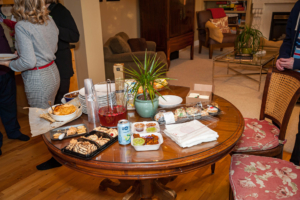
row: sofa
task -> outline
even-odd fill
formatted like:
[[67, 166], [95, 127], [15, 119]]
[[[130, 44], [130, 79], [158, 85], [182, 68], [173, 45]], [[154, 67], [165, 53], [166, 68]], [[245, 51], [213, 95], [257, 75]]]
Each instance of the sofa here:
[[[121, 32], [110, 38], [104, 43], [104, 49], [105, 71], [106, 79], [114, 80], [114, 76], [113, 67], [115, 63], [124, 63], [124, 68], [129, 68], [130, 67], [138, 71], [138, 68], [133, 60], [132, 56], [135, 56], [143, 63], [145, 56], [145, 51], [147, 48], [147, 55], [154, 56], [157, 52], [157, 59], [161, 62], [160, 66], [165, 65], [163, 69], [166, 70], [168, 69], [167, 59], [165, 53], [161, 51], [156, 52], [156, 43], [151, 41], [145, 41], [144, 46], [136, 48], [137, 44], [130, 46], [127, 41], [138, 42], [143, 39], [130, 39], [126, 33]], [[125, 74], [125, 78], [129, 78], [131, 77]], [[143, 49], [143, 51], [136, 51], [140, 49]], [[133, 52], [133, 47], [135, 47]]]

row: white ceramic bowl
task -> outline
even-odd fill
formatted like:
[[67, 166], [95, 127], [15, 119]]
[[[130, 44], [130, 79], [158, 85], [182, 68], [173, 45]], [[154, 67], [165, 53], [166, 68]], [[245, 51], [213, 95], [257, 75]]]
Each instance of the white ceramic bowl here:
[[138, 151], [146, 151], [157, 150], [161, 147], [160, 146], [163, 142], [163, 138], [161, 134], [159, 133], [139, 133], [141, 137], [153, 134], [159, 137], [159, 144], [154, 145], [150, 145], [136, 146], [133, 145], [133, 134], [131, 137], [131, 144], [137, 152]]
[[[52, 118], [56, 121], [61, 121], [61, 122], [70, 120], [72, 119], [77, 115], [78, 109], [74, 112], [72, 114], [66, 115], [56, 115], [52, 114], [52, 110], [50, 106], [48, 109], [48, 112]], [[58, 105], [56, 105], [52, 106], [53, 110], [55, 107], [56, 106]]]
[[161, 97], [159, 97], [159, 106], [163, 108], [168, 108], [175, 107], [181, 104], [183, 100], [181, 97], [173, 95], [164, 95]]

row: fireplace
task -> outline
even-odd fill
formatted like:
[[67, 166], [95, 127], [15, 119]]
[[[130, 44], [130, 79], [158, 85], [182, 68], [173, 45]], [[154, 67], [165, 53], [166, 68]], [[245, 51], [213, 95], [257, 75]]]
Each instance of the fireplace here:
[[270, 31], [269, 40], [276, 41], [282, 40], [285, 38], [286, 34], [286, 27], [287, 23], [290, 13], [291, 12], [273, 12], [272, 15], [271, 26]]

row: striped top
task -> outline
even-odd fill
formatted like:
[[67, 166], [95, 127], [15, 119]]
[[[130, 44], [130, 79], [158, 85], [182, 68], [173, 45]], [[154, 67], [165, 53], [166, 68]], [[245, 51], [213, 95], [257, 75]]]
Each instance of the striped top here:
[[296, 59], [300, 59], [300, 33], [299, 31], [298, 37], [295, 43], [295, 45], [294, 56], [292, 56]]

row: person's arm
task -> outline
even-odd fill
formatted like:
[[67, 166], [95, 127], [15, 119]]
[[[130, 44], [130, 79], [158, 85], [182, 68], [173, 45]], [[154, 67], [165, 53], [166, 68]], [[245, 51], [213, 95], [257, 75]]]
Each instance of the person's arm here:
[[34, 68], [35, 67], [37, 62], [32, 42], [30, 34], [22, 27], [17, 24], [15, 28], [16, 33], [15, 37], [18, 44], [18, 52], [19, 58], [10, 62], [9, 67], [14, 71], [19, 72]]
[[56, 23], [59, 30], [59, 39], [65, 42], [71, 43], [75, 43], [79, 41], [79, 37], [80, 35], [75, 22], [70, 12], [66, 9], [64, 11], [60, 13], [61, 17], [59, 23]]

